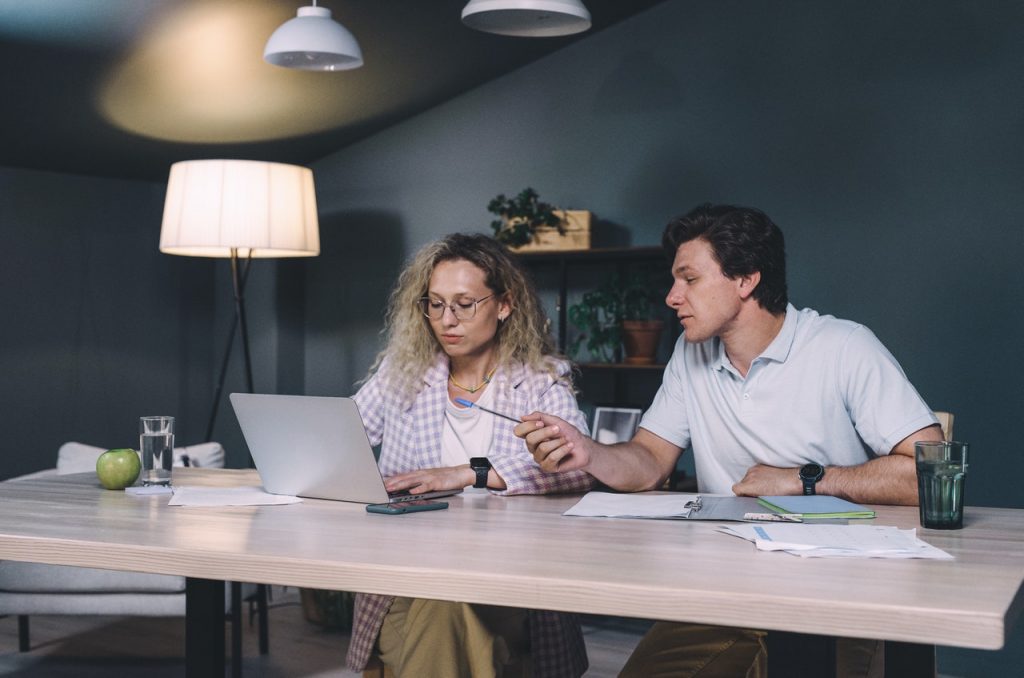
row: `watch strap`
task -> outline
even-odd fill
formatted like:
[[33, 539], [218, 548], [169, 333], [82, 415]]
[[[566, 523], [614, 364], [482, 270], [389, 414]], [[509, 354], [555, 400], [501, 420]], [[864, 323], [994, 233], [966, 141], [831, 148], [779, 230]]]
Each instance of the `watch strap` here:
[[473, 488], [486, 488], [487, 486], [489, 472], [492, 466], [487, 458], [483, 457], [475, 457], [470, 459], [470, 467], [475, 473], [476, 477]]

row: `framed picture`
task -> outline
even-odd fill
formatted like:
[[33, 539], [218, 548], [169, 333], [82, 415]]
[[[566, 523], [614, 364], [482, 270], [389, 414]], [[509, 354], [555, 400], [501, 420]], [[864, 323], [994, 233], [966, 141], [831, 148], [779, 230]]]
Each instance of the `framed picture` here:
[[603, 407], [596, 407], [594, 415], [594, 421], [592, 429], [594, 439], [598, 442], [605, 444], [611, 444], [631, 440], [638, 426], [642, 412], [640, 409]]

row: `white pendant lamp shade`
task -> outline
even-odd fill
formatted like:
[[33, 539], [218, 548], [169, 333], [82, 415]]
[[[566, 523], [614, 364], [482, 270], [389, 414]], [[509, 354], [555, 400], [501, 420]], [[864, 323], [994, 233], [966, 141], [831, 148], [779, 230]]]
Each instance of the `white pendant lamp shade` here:
[[259, 258], [317, 256], [320, 250], [317, 211], [312, 171], [308, 168], [278, 163], [242, 160], [190, 160], [172, 164], [166, 195], [159, 250], [168, 254], [228, 258], [234, 248], [240, 258]]
[[586, 31], [591, 27], [591, 15], [580, 0], [470, 0], [462, 12], [462, 20], [465, 25], [484, 32], [520, 37], [548, 37], [568, 35]]
[[352, 33], [331, 18], [331, 10], [313, 5], [299, 8], [296, 17], [283, 24], [272, 34], [265, 47], [264, 60], [274, 65], [301, 70], [328, 71], [354, 69], [363, 65], [363, 56], [358, 43]]

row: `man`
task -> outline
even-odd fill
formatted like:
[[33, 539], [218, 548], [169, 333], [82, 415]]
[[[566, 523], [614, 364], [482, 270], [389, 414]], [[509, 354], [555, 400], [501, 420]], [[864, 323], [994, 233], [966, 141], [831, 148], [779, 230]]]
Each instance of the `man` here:
[[[515, 429], [544, 471], [584, 470], [615, 490], [638, 491], [661, 488], [685, 448], [692, 446], [700, 492], [749, 496], [815, 493], [839, 496], [860, 503], [910, 505], [917, 504], [914, 441], [943, 439], [936, 418], [909, 382], [895, 359], [866, 327], [789, 305], [786, 290], [784, 237], [778, 227], [760, 210], [704, 204], [666, 226], [662, 245], [672, 257], [673, 284], [665, 300], [684, 327], [655, 398], [631, 442], [602, 446], [559, 418], [543, 413], [529, 414]], [[621, 675], [762, 675], [766, 661], [762, 632], [684, 624], [657, 623], [639, 645]], [[871, 662], [870, 653], [859, 662], [865, 672]]]

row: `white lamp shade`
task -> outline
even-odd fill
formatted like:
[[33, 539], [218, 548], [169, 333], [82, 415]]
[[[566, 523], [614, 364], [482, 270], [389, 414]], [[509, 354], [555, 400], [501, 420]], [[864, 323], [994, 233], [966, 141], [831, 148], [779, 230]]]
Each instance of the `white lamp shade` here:
[[234, 248], [241, 259], [250, 256], [257, 258], [316, 256], [320, 253], [318, 221], [313, 175], [309, 168], [279, 163], [242, 160], [192, 160], [173, 163], [168, 183], [159, 246], [161, 252], [177, 255], [228, 258]]
[[591, 15], [580, 0], [470, 0], [462, 12], [462, 20], [465, 25], [480, 31], [518, 37], [548, 37], [568, 35], [586, 31], [591, 27]]
[[363, 65], [363, 56], [358, 43], [352, 33], [331, 18], [331, 10], [322, 7], [309, 6], [298, 8], [297, 17], [281, 25], [270, 37], [265, 47], [264, 60], [274, 65], [301, 70], [328, 71], [353, 69]]

